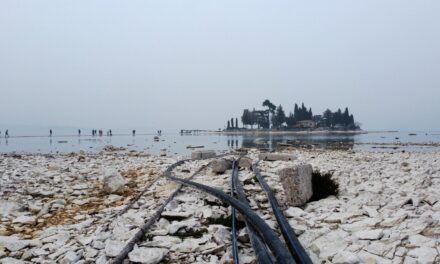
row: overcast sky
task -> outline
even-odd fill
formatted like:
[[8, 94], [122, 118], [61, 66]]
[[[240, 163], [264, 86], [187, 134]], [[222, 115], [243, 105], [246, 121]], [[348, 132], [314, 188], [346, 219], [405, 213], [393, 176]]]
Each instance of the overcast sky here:
[[295, 102], [303, 102], [319, 114], [327, 108], [334, 110], [347, 106], [366, 130], [396, 129], [403, 130], [440, 130], [440, 1], [236, 1], [88, 1], [35, 1], [1, 0], [0, 5], [0, 124], [22, 124], [56, 126], [109, 127], [143, 127], [151, 129], [177, 130], [183, 128], [217, 129], [224, 126], [228, 118], [241, 116], [243, 108], [261, 108], [262, 101], [267, 98], [277, 105], [282, 104], [286, 111], [292, 111]]

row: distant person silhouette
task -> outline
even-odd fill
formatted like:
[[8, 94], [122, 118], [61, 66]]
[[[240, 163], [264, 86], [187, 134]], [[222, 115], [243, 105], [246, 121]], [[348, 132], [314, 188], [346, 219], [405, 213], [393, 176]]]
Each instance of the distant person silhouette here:
[[82, 130], [78, 129], [78, 136], [81, 136], [81, 131]]
[[132, 135], [135, 136], [136, 130], [132, 130]]
[[8, 138], [9, 137], [8, 128], [5, 132], [5, 138]]
[[50, 129], [50, 137], [52, 137], [53, 131], [52, 133], [52, 129]]
[[109, 135], [112, 136], [112, 130], [110, 128], [109, 133]]

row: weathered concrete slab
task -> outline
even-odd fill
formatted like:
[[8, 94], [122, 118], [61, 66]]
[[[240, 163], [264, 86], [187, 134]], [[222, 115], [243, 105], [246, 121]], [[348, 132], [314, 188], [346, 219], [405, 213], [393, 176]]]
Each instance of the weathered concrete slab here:
[[193, 151], [191, 155], [191, 159], [198, 160], [203, 159], [214, 158], [216, 156], [216, 152], [213, 150], [195, 150], [197, 151]]
[[284, 168], [279, 171], [279, 177], [285, 192], [287, 205], [290, 206], [300, 206], [304, 204], [311, 198], [313, 194], [312, 183], [312, 167], [309, 163], [308, 165], [302, 165], [291, 167]]
[[291, 154], [275, 153], [261, 153], [259, 154], [259, 158], [260, 160], [273, 161], [291, 161], [296, 159], [296, 157], [295, 156]]

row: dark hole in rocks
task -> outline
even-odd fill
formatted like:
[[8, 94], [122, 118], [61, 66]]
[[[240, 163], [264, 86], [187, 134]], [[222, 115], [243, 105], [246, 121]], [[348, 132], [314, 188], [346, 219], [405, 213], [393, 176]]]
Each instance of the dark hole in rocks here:
[[[208, 224], [210, 225], [214, 224], [221, 225], [231, 228], [232, 226], [232, 219], [231, 215], [226, 216], [228, 217], [213, 218], [208, 218]], [[241, 221], [238, 221], [238, 218], [236, 222], [237, 230], [243, 229], [242, 228], [246, 227], [245, 223]]]
[[309, 202], [316, 201], [320, 200], [332, 195], [337, 196], [339, 191], [339, 185], [331, 178], [333, 174], [329, 173], [322, 174], [318, 171], [314, 171], [312, 174], [312, 183], [313, 195], [309, 201]]
[[413, 201], [410, 197], [404, 204], [405, 205], [413, 205]]
[[189, 237], [197, 238], [201, 238], [203, 235], [204, 234], [208, 232], [208, 229], [206, 228], [200, 228], [196, 229], [183, 229], [179, 230], [176, 234], [176, 236], [182, 239]]

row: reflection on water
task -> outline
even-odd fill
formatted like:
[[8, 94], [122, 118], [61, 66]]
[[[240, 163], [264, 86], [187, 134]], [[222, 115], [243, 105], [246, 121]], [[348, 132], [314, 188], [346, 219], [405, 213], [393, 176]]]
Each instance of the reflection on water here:
[[[191, 153], [193, 147], [225, 151], [243, 148], [256, 148], [264, 150], [297, 149], [309, 149], [368, 150], [380, 151], [399, 150], [414, 150], [429, 151], [440, 147], [440, 133], [420, 133], [411, 136], [406, 132], [391, 133], [347, 134], [307, 134], [303, 135], [295, 134], [264, 134], [232, 135], [201, 133], [196, 135], [180, 134], [161, 134], [159, 140], [155, 140], [156, 134], [146, 134], [133, 136], [129, 135], [97, 136], [64, 136], [42, 137], [20, 137], [0, 138], [0, 152], [22, 152], [41, 153], [82, 151], [96, 152], [100, 151], [107, 145], [112, 145], [116, 147], [130, 150], [143, 151], [153, 154], [159, 154], [162, 149], [166, 149], [167, 153], [187, 155]], [[432, 143], [438, 146], [433, 148]], [[424, 144], [432, 144], [427, 146]]]
[[[256, 148], [266, 150], [276, 150], [288, 148], [296, 148], [319, 149], [333, 149], [346, 150], [353, 149], [355, 144], [355, 140], [353, 136], [339, 137], [335, 138], [331, 137], [317, 137], [309, 136], [311, 137], [297, 136], [295, 137], [291, 135], [287, 136], [279, 135], [276, 136], [270, 135], [263, 137], [248, 136], [244, 135], [245, 136], [241, 136], [241, 148]], [[238, 142], [238, 139], [235, 141]]]
[[238, 139], [229, 139], [229, 138], [228, 136], [227, 142], [227, 146], [233, 149], [239, 148], [239, 144], [238, 141], [239, 143]]

